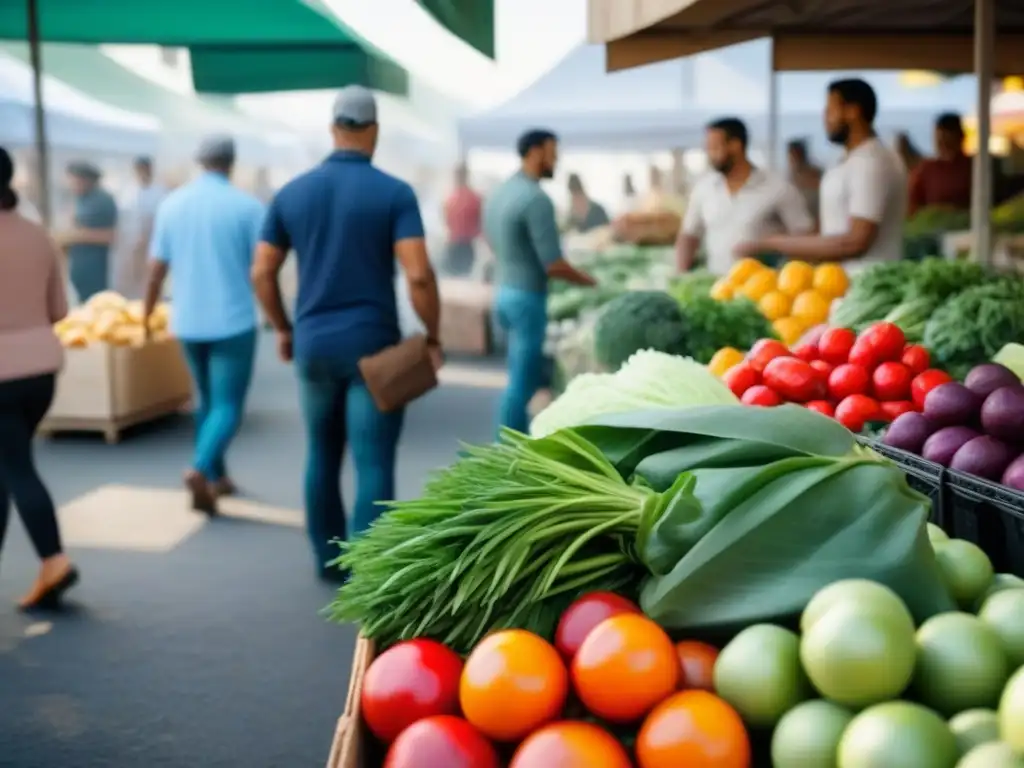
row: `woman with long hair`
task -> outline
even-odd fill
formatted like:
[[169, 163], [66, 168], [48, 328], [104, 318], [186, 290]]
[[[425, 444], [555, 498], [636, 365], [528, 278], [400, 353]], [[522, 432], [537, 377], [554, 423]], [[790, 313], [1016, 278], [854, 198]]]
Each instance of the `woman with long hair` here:
[[68, 309], [60, 251], [43, 227], [18, 214], [18, 197], [12, 186], [14, 166], [9, 153], [0, 146], [0, 542], [1, 546], [12, 502], [17, 509], [42, 565], [34, 584], [18, 603], [23, 610], [56, 607], [65, 592], [77, 582], [79, 574], [63, 550], [53, 500], [39, 475], [33, 458], [33, 439], [37, 427], [53, 401], [56, 376], [63, 363], [63, 350], [53, 331], [53, 324], [65, 316]]

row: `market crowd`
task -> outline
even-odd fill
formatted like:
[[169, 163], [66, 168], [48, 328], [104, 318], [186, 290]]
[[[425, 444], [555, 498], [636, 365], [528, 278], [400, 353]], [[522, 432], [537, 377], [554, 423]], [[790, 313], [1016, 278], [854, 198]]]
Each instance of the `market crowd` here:
[[[258, 306], [276, 334], [279, 357], [295, 367], [307, 437], [304, 501], [316, 568], [324, 579], [345, 578], [328, 564], [337, 550], [330, 542], [364, 531], [378, 513], [375, 502], [394, 497], [396, 452], [403, 425], [403, 408], [382, 409], [367, 386], [359, 362], [401, 341], [395, 283], [398, 273], [405, 279], [432, 364], [441, 366], [438, 285], [427, 250], [419, 204], [411, 186], [373, 166], [378, 130], [376, 102], [370, 90], [352, 86], [339, 92], [330, 117], [334, 150], [323, 162], [285, 185], [266, 203], [231, 182], [237, 154], [231, 137], [211, 136], [198, 149], [199, 176], [170, 192], [156, 183], [150, 159], [135, 162], [136, 186], [121, 204], [105, 188], [98, 168], [80, 161], [65, 169], [75, 196], [74, 225], [49, 235], [12, 190], [13, 164], [7, 152], [0, 153], [0, 540], [11, 499], [19, 511], [42, 563], [37, 581], [22, 601], [23, 608], [53, 603], [78, 580], [77, 571], [62, 550], [51, 498], [31, 461], [31, 437], [51, 402], [62, 356], [51, 326], [67, 312], [64, 271], [81, 302], [113, 288], [144, 303], [144, 315], [152, 314], [168, 279], [173, 280], [172, 332], [180, 341], [194, 381], [196, 433], [193, 458], [184, 478], [194, 509], [216, 515], [218, 499], [235, 491], [225, 456], [242, 421], [257, 348]], [[541, 184], [556, 175], [559, 136], [543, 127], [525, 130], [516, 144], [521, 168], [484, 198], [473, 187], [466, 168], [459, 168], [444, 209], [448, 238], [440, 263], [451, 274], [470, 274], [484, 257], [493, 264], [494, 313], [506, 336], [508, 380], [497, 423], [526, 432], [529, 402], [544, 384], [548, 285], [553, 279], [590, 287], [595, 279], [572, 265], [563, 251], [563, 233], [607, 230], [621, 238], [636, 210], [662, 210], [678, 231], [675, 246], [678, 270], [690, 270], [702, 259], [710, 271], [724, 275], [738, 258], [749, 256], [863, 264], [901, 258], [903, 223], [908, 214], [930, 205], [965, 209], [970, 204], [971, 160], [964, 152], [964, 131], [958, 115], [940, 115], [935, 122], [935, 158], [901, 156], [875, 133], [878, 99], [866, 81], [846, 78], [829, 85], [823, 106], [825, 135], [844, 152], [830, 169], [817, 168], [802, 140], [788, 144], [789, 175], [757, 167], [750, 159], [748, 130], [740, 119], [725, 116], [707, 125], [705, 147], [710, 169], [688, 192], [670, 188], [655, 168], [645, 196], [638, 195], [629, 176], [623, 180], [623, 200], [611, 211], [590, 197], [580, 176], [569, 176], [567, 214], [562, 218]], [[354, 458], [357, 484], [350, 522], [340, 492], [341, 459], [347, 449]], [[281, 290], [281, 270], [290, 252], [297, 256], [298, 288], [294, 309], [287, 307]]]

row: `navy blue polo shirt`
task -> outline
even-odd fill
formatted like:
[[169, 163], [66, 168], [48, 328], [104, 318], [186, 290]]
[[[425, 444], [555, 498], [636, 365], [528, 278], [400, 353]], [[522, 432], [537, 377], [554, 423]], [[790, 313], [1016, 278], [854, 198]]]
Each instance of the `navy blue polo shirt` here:
[[354, 362], [401, 340], [395, 291], [395, 243], [400, 240], [425, 236], [415, 192], [408, 184], [374, 167], [367, 156], [355, 152], [338, 150], [320, 165], [290, 182], [277, 193], [269, 207], [260, 239], [285, 251], [294, 250], [297, 256], [298, 292], [294, 323], [294, 354], [298, 361], [323, 360]]

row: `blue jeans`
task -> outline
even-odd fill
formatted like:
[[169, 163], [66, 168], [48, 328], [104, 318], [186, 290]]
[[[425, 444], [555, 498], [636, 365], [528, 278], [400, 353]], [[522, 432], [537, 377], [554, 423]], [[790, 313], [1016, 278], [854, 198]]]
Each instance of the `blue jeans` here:
[[252, 330], [231, 337], [210, 341], [182, 341], [184, 352], [193, 377], [196, 393], [195, 421], [196, 425], [195, 450], [193, 468], [211, 481], [218, 481], [226, 476], [225, 454], [242, 421], [247, 393], [251, 382], [256, 348], [256, 331]]
[[[379, 411], [361, 378], [354, 362], [317, 359], [301, 361], [297, 365], [301, 389], [300, 394], [308, 441], [305, 480], [306, 525], [317, 567], [322, 571], [327, 563], [340, 553], [333, 540], [345, 540], [366, 530], [383, 510], [376, 502], [393, 500], [395, 496], [395, 471], [397, 448], [403, 424], [404, 410], [387, 413]], [[347, 525], [341, 490], [341, 475], [346, 445], [351, 446], [355, 472], [356, 492], [351, 529]]]
[[502, 286], [497, 293], [495, 308], [499, 325], [507, 332], [507, 351], [508, 385], [500, 405], [499, 424], [526, 433], [529, 425], [528, 407], [529, 403], [543, 383], [545, 367], [544, 351], [547, 323], [547, 293], [529, 291]]

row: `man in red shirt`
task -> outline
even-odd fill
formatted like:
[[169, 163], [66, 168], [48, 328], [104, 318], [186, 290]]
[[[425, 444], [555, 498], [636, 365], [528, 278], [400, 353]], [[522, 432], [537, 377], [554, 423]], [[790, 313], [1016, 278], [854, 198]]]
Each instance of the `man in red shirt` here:
[[946, 113], [939, 116], [935, 125], [936, 157], [922, 161], [914, 170], [910, 178], [908, 216], [912, 216], [923, 207], [939, 207], [963, 210], [970, 209], [972, 178], [972, 159], [963, 152], [964, 132], [960, 116], [954, 113]]
[[482, 201], [479, 195], [469, 187], [466, 167], [460, 165], [455, 171], [455, 187], [445, 204], [445, 217], [448, 233], [448, 242], [445, 262], [445, 272], [451, 275], [460, 276], [468, 275], [472, 270], [475, 258], [474, 249], [474, 242], [480, 234]]

